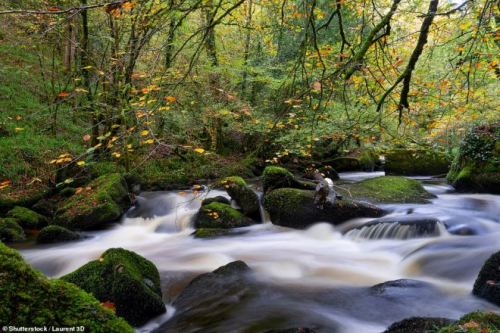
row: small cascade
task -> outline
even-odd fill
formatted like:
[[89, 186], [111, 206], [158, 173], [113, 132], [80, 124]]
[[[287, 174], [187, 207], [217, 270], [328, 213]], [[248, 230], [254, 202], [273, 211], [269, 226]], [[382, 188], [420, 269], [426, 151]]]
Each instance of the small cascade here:
[[254, 190], [258, 197], [259, 207], [261, 221], [263, 224], [266, 223], [271, 223], [271, 219], [269, 214], [265, 209], [262, 204], [263, 194], [262, 192], [256, 191]]
[[353, 240], [366, 239], [396, 239], [400, 240], [427, 237], [437, 237], [446, 233], [446, 229], [442, 222], [435, 221], [424, 221], [421, 223], [389, 222], [372, 223], [366, 224], [359, 228], [349, 231], [345, 236]]

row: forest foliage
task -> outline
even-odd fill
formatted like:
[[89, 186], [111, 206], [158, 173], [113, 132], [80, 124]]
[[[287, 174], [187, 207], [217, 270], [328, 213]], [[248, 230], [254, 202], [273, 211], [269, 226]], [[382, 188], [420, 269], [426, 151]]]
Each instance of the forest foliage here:
[[[116, 161], [129, 171], [139, 168], [147, 158], [236, 153], [261, 157], [276, 164], [283, 157], [308, 158], [324, 147], [340, 153], [353, 147], [424, 147], [450, 152], [457, 146], [470, 124], [499, 120], [500, 36], [500, 11], [495, 0], [432, 0], [428, 1], [378, 0], [124, 0], [105, 3], [94, 0], [7, 0], [0, 5], [0, 53], [6, 61], [0, 66], [0, 112], [0, 187], [45, 181], [70, 164], [84, 167], [98, 160]], [[6, 152], [14, 148], [22, 154], [19, 160]]]

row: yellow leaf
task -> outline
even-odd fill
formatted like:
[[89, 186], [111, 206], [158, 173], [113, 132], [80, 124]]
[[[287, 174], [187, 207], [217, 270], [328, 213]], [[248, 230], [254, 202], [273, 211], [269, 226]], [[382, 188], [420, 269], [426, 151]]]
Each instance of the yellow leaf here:
[[198, 148], [194, 149], [194, 151], [199, 153], [202, 154], [203, 154], [205, 150], [201, 148]]
[[149, 134], [149, 131], [145, 130], [143, 130], [140, 134], [140, 135], [145, 136]]
[[178, 99], [172, 96], [166, 96], [165, 99], [172, 102], [177, 102], [178, 100]]
[[77, 164], [78, 165], [80, 166], [85, 164], [85, 161], [78, 161]]
[[149, 139], [143, 142], [146, 142], [144, 143], [150, 144], [154, 143], [154, 140], [153, 139]]
[[90, 66], [86, 66], [82, 68], [82, 69], [86, 70], [91, 69], [94, 67], [92, 66], [88, 65]]
[[118, 158], [122, 155], [119, 153], [114, 152], [114, 153], [111, 154], [117, 158]]
[[16, 126], [15, 131], [22, 131], [25, 129], [23, 128], [17, 127]]

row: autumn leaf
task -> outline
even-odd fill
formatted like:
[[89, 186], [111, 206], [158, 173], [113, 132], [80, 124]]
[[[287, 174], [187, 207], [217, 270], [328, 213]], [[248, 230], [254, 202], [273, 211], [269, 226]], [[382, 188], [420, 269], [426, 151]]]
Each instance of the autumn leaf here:
[[199, 153], [202, 154], [203, 154], [205, 150], [201, 148], [198, 148], [194, 149], [194, 151]]
[[91, 137], [91, 136], [87, 134], [88, 135], [83, 136], [83, 140], [86, 141], [88, 141]]
[[166, 96], [165, 99], [171, 102], [177, 102], [178, 100], [178, 99], [172, 96]]
[[16, 126], [15, 131], [22, 131], [25, 129], [23, 128], [17, 127]]
[[140, 135], [145, 136], [149, 134], [149, 131], [147, 130], [143, 130], [140, 134]]
[[57, 97], [65, 97], [71, 94], [68, 92], [62, 92], [58, 94]]
[[107, 302], [104, 302], [100, 304], [101, 306], [109, 309], [116, 313], [116, 309], [113, 302], [105, 301]]
[[149, 139], [143, 142], [147, 143], [145, 144], [150, 144], [154, 143], [154, 140], [153, 139]]
[[99, 260], [99, 262], [104, 262], [104, 258], [100, 257]]
[[47, 10], [50, 11], [61, 11], [61, 9], [57, 7], [48, 7]]
[[117, 158], [118, 158], [122, 155], [119, 153], [115, 152], [111, 154], [113, 155], [113, 156]]
[[322, 84], [319, 82], [313, 82], [311, 85], [313, 89], [317, 90], [321, 90]]

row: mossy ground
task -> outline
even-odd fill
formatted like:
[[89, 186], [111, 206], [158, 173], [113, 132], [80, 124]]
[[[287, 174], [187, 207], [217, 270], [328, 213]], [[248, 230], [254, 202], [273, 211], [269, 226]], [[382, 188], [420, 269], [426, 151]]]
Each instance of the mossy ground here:
[[31, 268], [16, 251], [11, 249], [0, 243], [0, 295], [0, 324], [22, 327], [38, 327], [43, 326], [66, 327], [84, 326], [86, 332], [96, 332], [100, 333], [115, 332], [135, 332], [123, 319], [117, 317], [111, 310], [100, 306], [100, 302], [93, 297], [74, 285], [57, 279], [49, 280], [39, 272]]
[[6, 216], [17, 220], [20, 226], [24, 229], [29, 229], [31, 230], [36, 229], [38, 230], [42, 228], [47, 225], [47, 221], [44, 217], [29, 209], [24, 207], [17, 206], [8, 212]]
[[218, 228], [227, 229], [248, 226], [251, 224], [251, 219], [246, 216], [237, 210], [228, 205], [216, 202], [213, 202], [208, 205], [205, 205], [201, 207], [198, 213], [195, 225], [196, 228]]
[[118, 248], [108, 250], [102, 254], [100, 258], [90, 262], [73, 272], [62, 277], [61, 279], [75, 284], [93, 295], [102, 302], [108, 301], [114, 303], [117, 315], [124, 318], [131, 324], [136, 326], [142, 324], [148, 319], [165, 312], [165, 306], [162, 300], [161, 294], [159, 273], [155, 266], [148, 260], [130, 251]]
[[435, 196], [426, 191], [420, 182], [416, 180], [399, 176], [383, 176], [365, 180], [354, 184], [343, 184], [335, 188], [345, 197], [375, 203], [429, 203], [429, 199], [435, 198]]
[[485, 332], [492, 333], [496, 333], [500, 332], [500, 315], [490, 312], [486, 312], [473, 312], [465, 315], [460, 318], [460, 320], [446, 327], [440, 329], [435, 332], [438, 333], [460, 333], [464, 332], [471, 333], [481, 333]]

